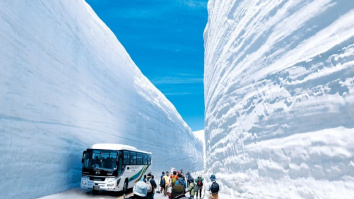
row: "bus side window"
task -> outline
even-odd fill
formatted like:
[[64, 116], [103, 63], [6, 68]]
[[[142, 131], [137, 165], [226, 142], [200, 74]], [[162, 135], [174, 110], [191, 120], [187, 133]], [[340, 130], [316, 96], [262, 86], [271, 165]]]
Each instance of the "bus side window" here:
[[126, 165], [129, 165], [130, 163], [129, 151], [124, 151], [124, 163], [122, 164]]
[[137, 153], [137, 165], [142, 165], [142, 161], [143, 155], [142, 153]]
[[130, 152], [130, 164], [132, 165], [136, 165], [136, 159], [137, 157], [136, 152]]
[[146, 165], [147, 165], [148, 157], [148, 155], [147, 154], [143, 154], [143, 163], [141, 164]]
[[122, 170], [123, 166], [122, 168], [123, 160], [123, 152], [119, 151], [118, 152], [118, 165], [117, 163], [118, 171], [118, 175], [120, 175], [122, 173], [123, 169]]
[[148, 158], [148, 165], [151, 165], [151, 155], [149, 153]]

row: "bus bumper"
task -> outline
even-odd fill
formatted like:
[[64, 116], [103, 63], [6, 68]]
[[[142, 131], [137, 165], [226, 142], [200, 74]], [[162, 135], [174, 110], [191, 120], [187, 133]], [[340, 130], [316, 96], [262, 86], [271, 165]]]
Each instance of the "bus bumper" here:
[[120, 180], [117, 181], [115, 178], [106, 178], [105, 181], [100, 181], [90, 180], [90, 178], [85, 176], [84, 175], [81, 179], [81, 187], [82, 189], [100, 191], [100, 190], [105, 191], [117, 191], [115, 192], [121, 191], [123, 190], [123, 186], [121, 186], [118, 184]]

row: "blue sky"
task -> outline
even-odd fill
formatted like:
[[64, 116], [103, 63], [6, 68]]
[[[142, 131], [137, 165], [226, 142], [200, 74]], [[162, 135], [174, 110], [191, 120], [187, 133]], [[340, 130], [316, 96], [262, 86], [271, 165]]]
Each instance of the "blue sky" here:
[[204, 60], [203, 33], [207, 20], [207, 0], [85, 0], [114, 33], [130, 55], [142, 72], [158, 89], [162, 91], [165, 95], [174, 105], [183, 118], [194, 131], [204, 129], [204, 93], [203, 86]]

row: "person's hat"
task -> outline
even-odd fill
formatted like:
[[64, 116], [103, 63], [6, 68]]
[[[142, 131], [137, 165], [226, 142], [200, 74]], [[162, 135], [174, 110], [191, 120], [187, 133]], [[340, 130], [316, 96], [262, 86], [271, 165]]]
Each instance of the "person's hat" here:
[[216, 179], [215, 175], [213, 173], [210, 178], [211, 181], [215, 181]]
[[136, 196], [137, 195], [143, 197], [147, 195], [147, 186], [145, 182], [141, 181], [138, 182], [134, 185], [133, 192]]
[[176, 197], [177, 196], [183, 195], [184, 194], [184, 190], [182, 186], [180, 185], [175, 185], [174, 187], [173, 185], [172, 192], [172, 198]]
[[153, 176], [152, 175], [150, 172], [146, 175], [149, 177]]

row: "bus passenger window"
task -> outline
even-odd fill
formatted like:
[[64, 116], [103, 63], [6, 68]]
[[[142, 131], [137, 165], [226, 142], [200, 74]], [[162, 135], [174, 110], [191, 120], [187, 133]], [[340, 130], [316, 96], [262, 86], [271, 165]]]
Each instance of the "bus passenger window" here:
[[147, 156], [147, 154], [143, 154], [143, 165], [147, 165], [148, 154]]
[[148, 155], [148, 163], [150, 166], [151, 162], [151, 155]]
[[130, 163], [129, 151], [124, 151], [124, 165], [129, 165]]
[[130, 152], [130, 164], [132, 165], [136, 165], [136, 152]]
[[142, 165], [142, 160], [143, 154], [141, 153], [137, 153], [137, 165]]

